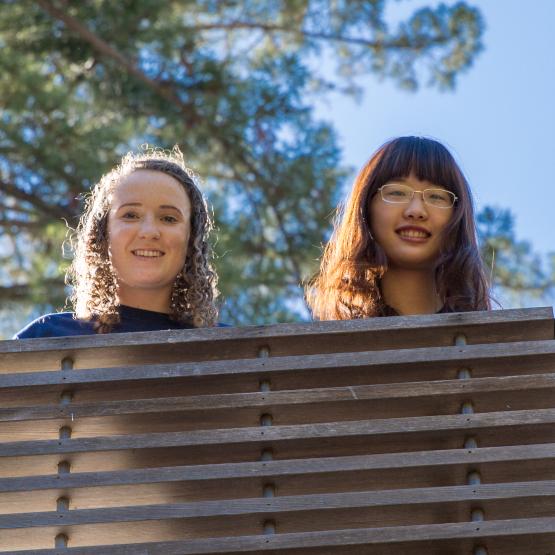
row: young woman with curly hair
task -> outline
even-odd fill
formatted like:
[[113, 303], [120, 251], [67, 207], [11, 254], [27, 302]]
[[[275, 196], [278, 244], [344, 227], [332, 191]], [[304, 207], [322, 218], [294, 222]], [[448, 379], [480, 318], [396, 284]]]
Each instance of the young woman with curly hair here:
[[207, 239], [211, 224], [205, 201], [196, 184], [192, 172], [185, 166], [181, 152], [176, 148], [170, 152], [155, 150], [125, 156], [120, 165], [102, 177], [89, 196], [74, 239], [75, 256], [68, 273], [68, 280], [73, 287], [71, 299], [75, 312], [50, 314], [37, 319], [17, 334], [17, 338], [45, 337], [216, 326], [217, 314], [215, 303], [217, 277], [210, 263], [211, 252]]
[[468, 184], [461, 170], [448, 150], [440, 143], [432, 139], [417, 137], [400, 137], [383, 144], [358, 174], [346, 206], [339, 210], [334, 232], [324, 251], [319, 272], [307, 287], [307, 301], [315, 318], [322, 320], [340, 320], [384, 316], [484, 310], [491, 309], [488, 284], [477, 245], [472, 199]]

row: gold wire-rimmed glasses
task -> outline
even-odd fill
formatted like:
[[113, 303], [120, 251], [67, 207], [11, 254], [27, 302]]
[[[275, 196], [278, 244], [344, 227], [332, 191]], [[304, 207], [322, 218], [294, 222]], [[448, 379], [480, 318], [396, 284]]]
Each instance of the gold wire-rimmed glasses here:
[[446, 209], [453, 207], [458, 198], [455, 194], [447, 190], [439, 188], [428, 188], [421, 191], [415, 190], [409, 186], [401, 183], [390, 183], [378, 188], [383, 202], [394, 204], [407, 204], [411, 202], [416, 192], [422, 194], [423, 202], [430, 206]]

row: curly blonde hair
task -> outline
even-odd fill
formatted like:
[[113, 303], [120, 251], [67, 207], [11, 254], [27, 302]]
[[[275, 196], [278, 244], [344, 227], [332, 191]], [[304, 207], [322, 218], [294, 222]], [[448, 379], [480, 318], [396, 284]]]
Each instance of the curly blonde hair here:
[[216, 324], [218, 313], [215, 303], [217, 295], [217, 276], [211, 265], [211, 250], [208, 239], [212, 224], [205, 201], [197, 185], [194, 173], [185, 165], [183, 155], [177, 146], [167, 151], [147, 147], [142, 153], [127, 153], [119, 165], [103, 176], [94, 187], [86, 200], [85, 209], [72, 240], [74, 257], [66, 277], [66, 282], [74, 287], [70, 300], [77, 318], [94, 321], [97, 333], [109, 333], [120, 321], [120, 305], [115, 274], [109, 255], [108, 216], [115, 187], [126, 177], [138, 170], [160, 171], [176, 179], [184, 188], [191, 203], [191, 230], [185, 262], [173, 285], [170, 303], [170, 318], [181, 323], [188, 323], [198, 327], [210, 327]]

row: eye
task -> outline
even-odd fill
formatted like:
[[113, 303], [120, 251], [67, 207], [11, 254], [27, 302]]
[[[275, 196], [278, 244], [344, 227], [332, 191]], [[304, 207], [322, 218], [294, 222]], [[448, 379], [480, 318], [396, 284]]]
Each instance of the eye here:
[[178, 218], [172, 215], [165, 215], [161, 217], [161, 220], [166, 223], [172, 223], [170, 224], [177, 223], [179, 222]]
[[137, 212], [133, 211], [125, 211], [119, 216], [123, 219], [128, 220], [138, 219], [139, 218], [139, 214]]
[[412, 193], [411, 189], [406, 186], [406, 185], [398, 183], [392, 183], [384, 185], [381, 189], [382, 193], [382, 198], [391, 202], [402, 202], [409, 199]]
[[449, 195], [445, 192], [438, 190], [434, 190], [429, 195], [431, 199], [436, 200], [441, 200], [446, 201], [449, 199]]

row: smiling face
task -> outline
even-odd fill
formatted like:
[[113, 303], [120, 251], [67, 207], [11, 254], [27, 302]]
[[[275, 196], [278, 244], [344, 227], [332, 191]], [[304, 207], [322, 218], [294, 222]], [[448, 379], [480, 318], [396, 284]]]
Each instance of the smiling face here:
[[[440, 253], [444, 238], [444, 231], [452, 216], [453, 208], [442, 208], [428, 205], [424, 202], [421, 194], [414, 194], [411, 202], [394, 204], [383, 201], [379, 192], [371, 199], [369, 207], [369, 215], [371, 231], [376, 241], [384, 250], [390, 268], [399, 268], [415, 270], [432, 269]], [[417, 191], [422, 191], [428, 188], [443, 188], [436, 184], [418, 179], [412, 172], [408, 177], [395, 179], [389, 182], [402, 183]]]
[[159, 171], [137, 170], [121, 180], [114, 190], [108, 218], [108, 243], [110, 259], [116, 275], [120, 302], [125, 305], [163, 312], [169, 312], [171, 292], [176, 276], [182, 269], [185, 261], [190, 234], [191, 203], [184, 189], [178, 181], [169, 175]]

